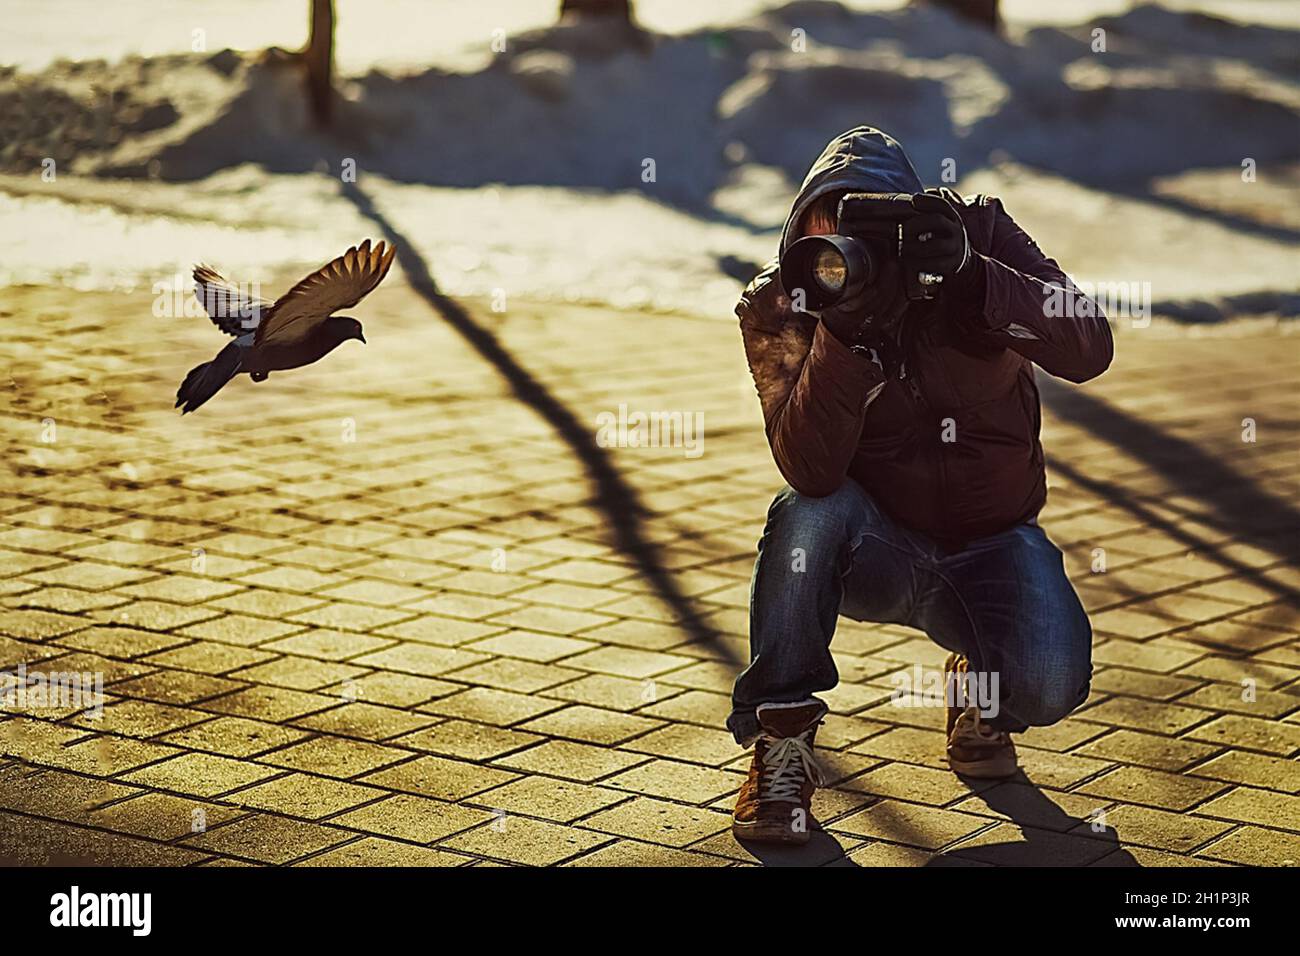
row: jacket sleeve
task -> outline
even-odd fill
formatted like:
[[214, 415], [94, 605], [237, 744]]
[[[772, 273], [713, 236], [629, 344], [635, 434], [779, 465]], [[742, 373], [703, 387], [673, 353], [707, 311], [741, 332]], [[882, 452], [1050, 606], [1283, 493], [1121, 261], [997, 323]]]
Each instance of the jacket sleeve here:
[[972, 240], [975, 267], [983, 270], [984, 307], [971, 317], [977, 327], [1055, 376], [1080, 384], [1105, 372], [1113, 357], [1113, 340], [1108, 320], [1093, 298], [1084, 295], [1053, 259], [1045, 256], [1034, 241], [1009, 216], [998, 199], [990, 199], [994, 217], [987, 250], [980, 250]]
[[842, 485], [857, 447], [866, 408], [886, 382], [880, 367], [838, 341], [810, 315], [793, 313], [775, 278], [761, 276], [748, 288], [737, 308], [748, 362], [762, 404], [768, 440], [779, 471], [792, 488], [804, 496], [819, 497], [831, 494]]

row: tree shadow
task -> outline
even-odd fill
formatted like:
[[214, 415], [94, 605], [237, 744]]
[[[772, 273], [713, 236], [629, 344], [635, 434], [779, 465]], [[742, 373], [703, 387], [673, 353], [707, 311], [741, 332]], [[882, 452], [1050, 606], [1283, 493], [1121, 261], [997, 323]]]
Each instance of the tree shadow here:
[[397, 258], [412, 288], [477, 354], [500, 374], [516, 397], [543, 418], [585, 468], [593, 486], [593, 503], [604, 513], [618, 552], [629, 557], [655, 594], [674, 614], [691, 641], [707, 647], [726, 663], [736, 667], [741, 664], [719, 634], [699, 621], [700, 610], [680, 589], [674, 577], [662, 564], [659, 547], [643, 534], [642, 526], [646, 511], [635, 492], [596, 441], [594, 429], [583, 423], [505, 348], [491, 331], [479, 324], [463, 306], [440, 292], [424, 259], [412, 243], [377, 208], [369, 196], [356, 184], [344, 182], [340, 192], [367, 218], [373, 221], [396, 251]]
[[[1208, 526], [1270, 553], [1292, 565], [1300, 563], [1300, 510], [1284, 499], [1272, 495], [1220, 459], [1190, 441], [1165, 432], [1086, 391], [1063, 384], [1044, 376], [1038, 384], [1046, 405], [1060, 420], [1075, 425], [1141, 461], [1150, 471], [1164, 480], [1176, 492], [1205, 502], [1209, 507], [1196, 518]], [[1115, 508], [1120, 509], [1194, 550], [1213, 550], [1215, 559], [1263, 589], [1293, 602], [1300, 598], [1300, 591], [1282, 581], [1259, 575], [1260, 569], [1244, 563], [1168, 520], [1119, 483], [1093, 479], [1063, 459], [1052, 458], [1050, 467]]]

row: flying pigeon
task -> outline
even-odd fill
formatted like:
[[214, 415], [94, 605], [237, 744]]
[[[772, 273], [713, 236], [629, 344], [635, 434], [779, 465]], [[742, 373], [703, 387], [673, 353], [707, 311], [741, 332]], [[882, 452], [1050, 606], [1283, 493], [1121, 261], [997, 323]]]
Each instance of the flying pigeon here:
[[205, 265], [194, 268], [195, 294], [215, 325], [234, 339], [213, 360], [191, 369], [178, 389], [176, 403], [183, 414], [199, 408], [239, 372], [247, 372], [254, 381], [264, 381], [270, 373], [304, 366], [319, 360], [343, 342], [354, 338], [365, 343], [361, 324], [354, 318], [332, 313], [355, 305], [381, 282], [389, 270], [396, 250], [381, 241], [373, 247], [368, 239], [302, 279], [273, 304], [249, 295]]

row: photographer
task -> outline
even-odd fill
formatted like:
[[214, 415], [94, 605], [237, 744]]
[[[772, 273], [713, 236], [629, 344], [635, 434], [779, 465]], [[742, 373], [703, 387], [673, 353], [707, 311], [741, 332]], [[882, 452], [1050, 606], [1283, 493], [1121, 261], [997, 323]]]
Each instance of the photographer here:
[[[1043, 305], [1054, 288], [1074, 289], [1072, 282], [992, 198], [925, 189], [900, 145], [882, 132], [862, 126], [834, 138], [811, 168], [791, 211], [781, 239], [782, 266], [772, 262], [746, 289], [736, 310], [776, 464], [789, 484], [770, 505], [751, 594], [751, 664], [736, 680], [728, 728], [755, 755], [735, 808], [732, 828], [741, 838], [796, 843], [809, 838], [809, 801], [820, 779], [811, 746], [827, 707], [813, 693], [833, 689], [839, 677], [829, 649], [838, 616], [917, 627], [951, 653], [946, 664], [947, 760], [954, 771], [975, 777], [1010, 777], [1018, 766], [1010, 734], [1059, 721], [1087, 698], [1091, 671], [1091, 625], [1063, 569], [1062, 556], [1036, 522], [1047, 493], [1033, 365], [1072, 382], [1088, 381], [1109, 367], [1113, 346], [1108, 322], [1096, 307], [1079, 317], [1049, 316]], [[810, 263], [791, 247], [806, 236], [833, 235], [846, 257], [813, 242], [824, 253]], [[853, 289], [852, 275], [869, 267], [870, 280]], [[996, 692], [992, 701], [968, 692], [976, 687]], [[839, 283], [844, 296], [820, 306]], [[792, 288], [791, 275], [812, 276]]]

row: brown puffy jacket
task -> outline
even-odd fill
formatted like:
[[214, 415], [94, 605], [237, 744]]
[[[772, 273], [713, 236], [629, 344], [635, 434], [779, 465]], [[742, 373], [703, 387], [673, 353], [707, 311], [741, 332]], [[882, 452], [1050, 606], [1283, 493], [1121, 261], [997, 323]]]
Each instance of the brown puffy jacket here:
[[984, 300], [954, 307], [942, 301], [910, 307], [899, 342], [905, 359], [887, 375], [881, 366], [841, 343], [812, 314], [793, 311], [772, 262], [746, 289], [737, 308], [749, 365], [761, 400], [769, 442], [779, 470], [796, 492], [815, 497], [829, 495], [849, 477], [861, 484], [894, 520], [955, 547], [1032, 519], [1044, 504], [1047, 491], [1040, 435], [1040, 407], [1033, 366], [1075, 383], [1089, 380], [1107, 369], [1114, 351], [1109, 324], [1095, 303], [1079, 294], [1065, 316], [1048, 307], [1054, 288], [1078, 291], [1069, 278], [1007, 214], [999, 200], [983, 196], [964, 199], [943, 190], [959, 207], [978, 269], [985, 271]]

